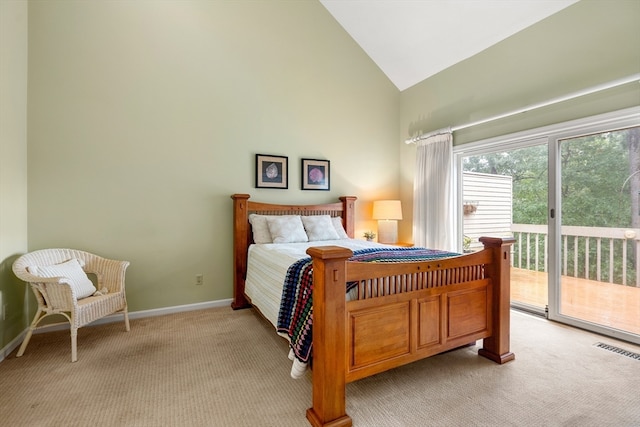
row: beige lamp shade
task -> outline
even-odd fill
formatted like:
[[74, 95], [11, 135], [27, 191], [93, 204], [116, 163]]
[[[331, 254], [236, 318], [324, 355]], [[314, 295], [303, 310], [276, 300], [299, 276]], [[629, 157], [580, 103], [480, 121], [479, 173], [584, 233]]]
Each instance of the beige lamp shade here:
[[398, 200], [382, 200], [378, 201], [374, 201], [373, 206], [373, 219], [378, 220], [399, 220], [403, 219], [402, 214], [401, 202]]
[[391, 244], [397, 243], [397, 220], [402, 220], [402, 213], [401, 202], [398, 200], [383, 200], [379, 201], [374, 201], [373, 208], [373, 219], [378, 220], [378, 242], [382, 243]]

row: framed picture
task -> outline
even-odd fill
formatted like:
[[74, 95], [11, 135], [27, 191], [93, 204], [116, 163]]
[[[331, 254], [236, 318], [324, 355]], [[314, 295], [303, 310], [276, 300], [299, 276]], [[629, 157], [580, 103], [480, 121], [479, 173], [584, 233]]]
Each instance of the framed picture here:
[[306, 159], [302, 159], [302, 190], [330, 190], [330, 163], [328, 160]]
[[280, 156], [260, 154], [256, 154], [256, 188], [265, 188], [288, 189], [288, 158], [284, 156]]

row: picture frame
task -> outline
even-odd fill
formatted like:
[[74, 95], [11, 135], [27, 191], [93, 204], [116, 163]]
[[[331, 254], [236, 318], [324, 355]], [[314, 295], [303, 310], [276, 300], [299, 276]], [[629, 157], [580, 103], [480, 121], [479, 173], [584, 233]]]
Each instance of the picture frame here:
[[302, 190], [322, 190], [326, 191], [330, 190], [330, 160], [308, 159], [303, 158], [301, 161], [301, 169], [302, 173], [301, 182], [301, 186]]
[[275, 155], [261, 154], [256, 154], [256, 161], [255, 184], [256, 188], [263, 188], [284, 189], [288, 189], [288, 157]]

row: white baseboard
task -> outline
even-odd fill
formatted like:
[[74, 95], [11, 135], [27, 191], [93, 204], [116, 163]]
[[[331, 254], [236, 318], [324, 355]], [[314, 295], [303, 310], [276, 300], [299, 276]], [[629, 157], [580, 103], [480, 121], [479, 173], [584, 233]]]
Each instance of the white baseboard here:
[[2, 362], [5, 358], [7, 356], [21, 344], [26, 334], [26, 330], [24, 330], [24, 331], [11, 341], [1, 350], [0, 351], [0, 362]]
[[[171, 314], [212, 308], [229, 307], [233, 301], [231, 298], [220, 300], [175, 306], [133, 312], [129, 312], [129, 318], [130, 320]], [[21, 344], [28, 330], [26, 329], [3, 348], [0, 351], [0, 362]], [[97, 320], [86, 326], [93, 326], [110, 323], [123, 321], [123, 313], [116, 313]], [[62, 323], [51, 324], [36, 330], [33, 334], [60, 330], [69, 329], [69, 322], [60, 322]]]
[[[183, 305], [154, 309], [138, 311], [129, 313], [130, 320], [164, 315], [204, 309], [224, 307], [229, 307], [234, 299], [226, 299], [221, 300]], [[118, 314], [114, 314], [95, 321], [90, 325], [96, 325], [122, 321], [122, 313]]]

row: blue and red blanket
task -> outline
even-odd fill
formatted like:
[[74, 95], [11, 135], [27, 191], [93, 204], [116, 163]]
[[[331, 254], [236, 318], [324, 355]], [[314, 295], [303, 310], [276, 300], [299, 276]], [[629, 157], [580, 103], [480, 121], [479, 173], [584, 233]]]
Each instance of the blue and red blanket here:
[[[312, 297], [313, 285], [312, 260], [309, 256], [296, 262], [289, 267], [285, 279], [278, 320], [277, 331], [288, 336], [290, 341], [290, 345], [297, 359], [305, 363], [310, 361], [312, 346], [312, 332], [313, 306]], [[349, 261], [388, 263], [403, 262], [425, 261], [456, 256], [460, 254], [450, 252], [421, 248], [372, 248], [356, 250]], [[345, 293], [349, 291], [357, 283], [350, 283], [346, 285]]]

